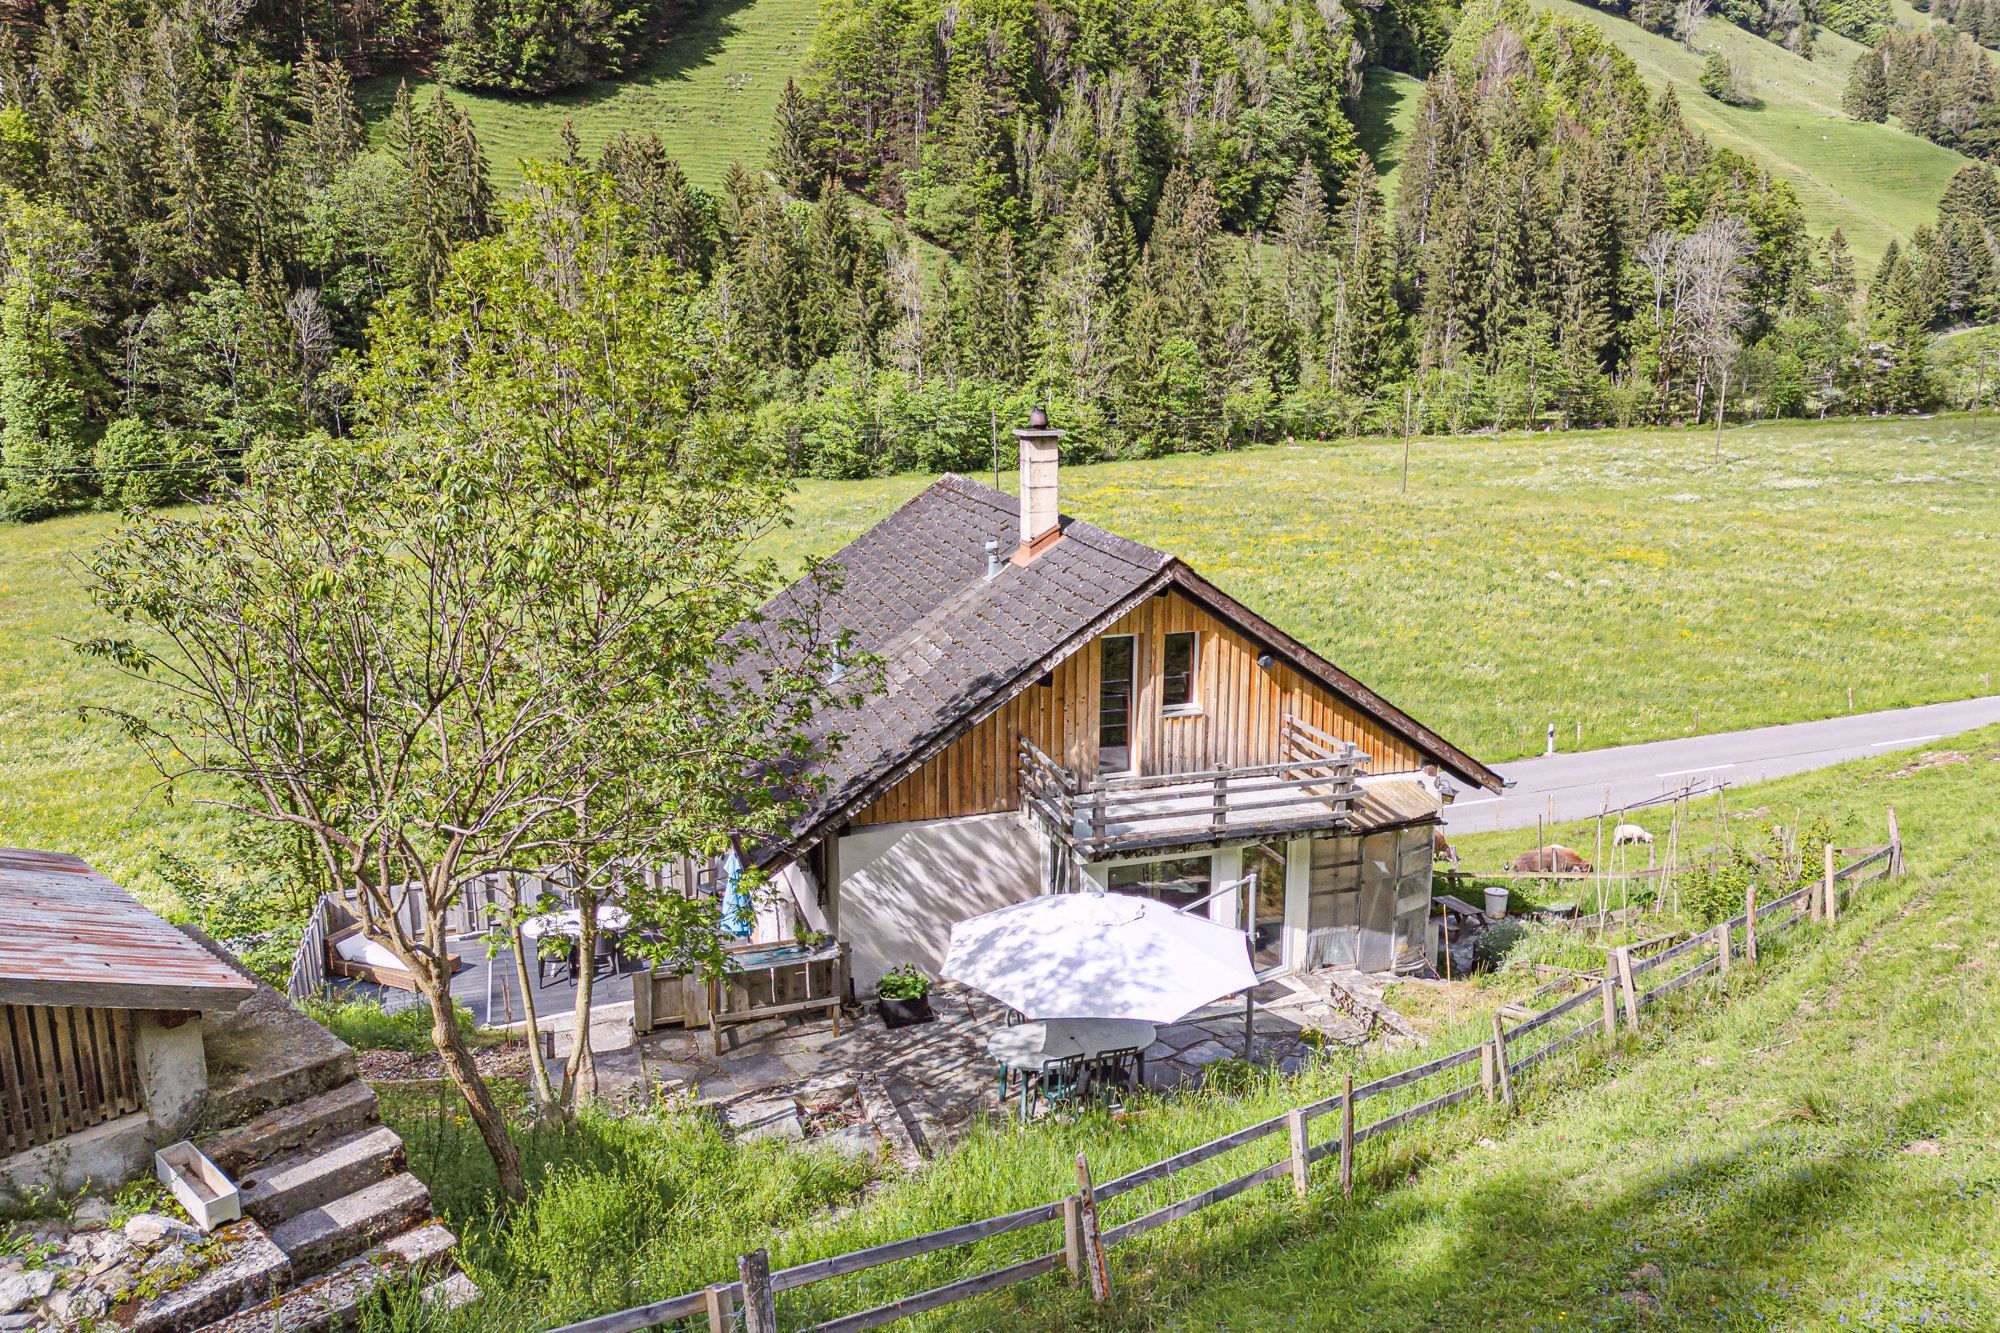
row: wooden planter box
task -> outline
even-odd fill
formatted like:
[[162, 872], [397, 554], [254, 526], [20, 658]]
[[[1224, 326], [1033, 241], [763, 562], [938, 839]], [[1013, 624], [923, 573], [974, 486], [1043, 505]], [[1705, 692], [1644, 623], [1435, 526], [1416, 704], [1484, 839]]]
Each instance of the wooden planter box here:
[[190, 1142], [184, 1140], [155, 1153], [156, 1175], [167, 1186], [198, 1227], [207, 1232], [242, 1216], [239, 1189], [225, 1174]]

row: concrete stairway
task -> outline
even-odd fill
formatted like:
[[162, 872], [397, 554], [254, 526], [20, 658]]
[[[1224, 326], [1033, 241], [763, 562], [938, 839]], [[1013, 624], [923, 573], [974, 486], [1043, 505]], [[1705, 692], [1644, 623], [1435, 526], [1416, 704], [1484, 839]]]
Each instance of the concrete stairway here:
[[258, 995], [211, 1030], [212, 1068], [209, 1128], [197, 1145], [239, 1185], [247, 1228], [254, 1225], [285, 1260], [283, 1278], [244, 1289], [238, 1301], [205, 1306], [206, 1322], [176, 1324], [162, 1333], [328, 1333], [349, 1326], [361, 1304], [386, 1287], [423, 1282], [427, 1299], [460, 1305], [478, 1293], [452, 1266], [456, 1237], [434, 1218], [427, 1186], [405, 1170], [405, 1148], [399, 1136], [381, 1122], [375, 1094], [357, 1078], [351, 1050], [261, 984]]

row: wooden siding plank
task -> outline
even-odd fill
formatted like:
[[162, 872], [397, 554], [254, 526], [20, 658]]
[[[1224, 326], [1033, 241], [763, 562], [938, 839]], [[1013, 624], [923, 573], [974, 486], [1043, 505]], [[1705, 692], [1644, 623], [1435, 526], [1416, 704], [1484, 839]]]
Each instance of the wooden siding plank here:
[[[1287, 713], [1370, 754], [1372, 772], [1408, 771], [1420, 765], [1415, 749], [1286, 664], [1257, 667], [1258, 643], [1178, 592], [1148, 599], [1107, 628], [1106, 634], [1130, 633], [1136, 637], [1138, 676], [1132, 732], [1136, 769], [1143, 775], [1159, 775], [1275, 763], [1284, 758], [1278, 728]], [[1094, 642], [1059, 663], [1051, 672], [1052, 686], [1033, 684], [855, 816], [856, 825], [940, 819], [1018, 810], [1022, 799], [1018, 777], [1017, 739], [1024, 735], [1086, 782], [1097, 777], [1097, 721], [1102, 658]], [[1162, 717], [1158, 673], [1166, 633], [1191, 631], [1199, 635], [1197, 672], [1199, 715]]]

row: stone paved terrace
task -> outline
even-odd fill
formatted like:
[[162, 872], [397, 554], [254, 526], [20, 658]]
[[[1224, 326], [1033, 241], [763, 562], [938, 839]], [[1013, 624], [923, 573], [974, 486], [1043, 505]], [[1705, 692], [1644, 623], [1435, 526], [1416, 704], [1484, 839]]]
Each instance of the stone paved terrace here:
[[[999, 1110], [997, 1068], [985, 1051], [986, 1037], [1005, 1023], [1001, 1005], [976, 992], [944, 982], [931, 994], [936, 1022], [890, 1031], [870, 1008], [835, 1037], [828, 1021], [768, 1022], [724, 1030], [724, 1051], [716, 1057], [707, 1033], [669, 1029], [634, 1043], [627, 1008], [608, 1007], [593, 1029], [602, 1093], [614, 1097], [637, 1090], [642, 1078], [717, 1105], [740, 1130], [800, 1137], [819, 1109], [837, 1132], [863, 1146], [870, 1142], [861, 1127], [840, 1122], [865, 1119], [900, 1157], [929, 1156], [982, 1116]], [[1283, 979], [1261, 986], [1254, 1025], [1256, 1062], [1297, 1070], [1312, 1054], [1304, 1033], [1310, 1028], [1332, 1043], [1356, 1045], [1368, 1039], [1370, 1026], [1325, 999], [1325, 990]], [[1211, 1005], [1164, 1029], [1147, 1053], [1147, 1082], [1157, 1091], [1198, 1085], [1209, 1065], [1242, 1056], [1243, 1018], [1240, 1002]], [[558, 1035], [558, 1050], [567, 1052], [567, 1036]]]

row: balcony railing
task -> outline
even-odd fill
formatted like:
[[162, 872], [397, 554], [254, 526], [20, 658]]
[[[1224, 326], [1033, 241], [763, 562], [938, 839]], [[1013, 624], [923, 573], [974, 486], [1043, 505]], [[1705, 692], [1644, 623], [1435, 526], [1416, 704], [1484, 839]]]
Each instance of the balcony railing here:
[[1057, 840], [1087, 860], [1152, 850], [1209, 845], [1240, 838], [1344, 827], [1360, 792], [1358, 778], [1368, 759], [1364, 753], [1288, 716], [1281, 721], [1282, 752], [1295, 756], [1273, 764], [1215, 768], [1193, 772], [1085, 781], [1049, 757], [1024, 736], [1019, 743], [1021, 799]]

